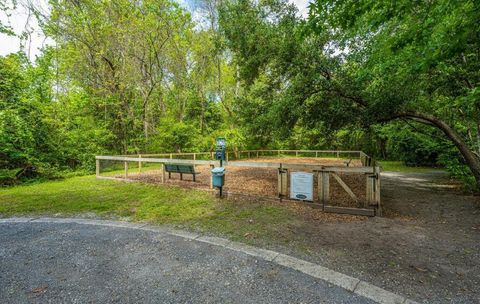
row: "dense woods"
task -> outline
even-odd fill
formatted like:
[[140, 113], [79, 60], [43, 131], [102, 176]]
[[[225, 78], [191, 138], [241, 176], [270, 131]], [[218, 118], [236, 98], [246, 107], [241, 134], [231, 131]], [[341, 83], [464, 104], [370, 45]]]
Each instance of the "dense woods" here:
[[[173, 1], [143, 0], [95, 1], [51, 0], [47, 12], [29, 4], [28, 8], [38, 20], [46, 36], [54, 41], [33, 61], [22, 52], [0, 57], [0, 169], [11, 170], [33, 164], [46, 177], [70, 170], [92, 170], [95, 154], [126, 154], [180, 151], [208, 151], [213, 149], [215, 136], [226, 136], [230, 149], [284, 148], [309, 149], [360, 149], [377, 158], [402, 160], [411, 165], [443, 166], [474, 188], [480, 189], [480, 5], [477, 1], [440, 1], [316, 0], [311, 3], [308, 18], [302, 18], [294, 5], [282, 0], [197, 0], [188, 10]], [[0, 8], [6, 12], [12, 9], [14, 2], [3, 1]], [[0, 24], [1, 33], [14, 35], [7, 24]]]

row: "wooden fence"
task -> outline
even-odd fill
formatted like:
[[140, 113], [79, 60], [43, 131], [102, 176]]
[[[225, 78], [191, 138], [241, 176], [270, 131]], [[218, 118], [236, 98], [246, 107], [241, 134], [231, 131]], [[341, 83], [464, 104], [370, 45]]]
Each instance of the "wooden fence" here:
[[[312, 157], [321, 157], [352, 158], [356, 158], [360, 160], [363, 166], [373, 166], [374, 164], [369, 156], [362, 151], [352, 150], [287, 150], [245, 150], [233, 151], [235, 150], [226, 151], [226, 160], [238, 160], [244, 158], [251, 158], [255, 157], [258, 158], [264, 156], [293, 156], [297, 157], [301, 156]], [[192, 160], [203, 159], [214, 160], [215, 152], [211, 151], [207, 152], [189, 152], [185, 153], [181, 152], [175, 153], [145, 154], [125, 155], [122, 155], [126, 157], [163, 158], [175, 159], [173, 158], [192, 159]]]
[[[303, 164], [238, 161], [224, 161], [223, 166], [257, 168], [273, 168], [278, 170], [278, 199], [288, 199], [288, 184], [289, 172], [293, 170], [306, 170], [314, 172], [317, 178], [318, 201], [309, 204], [319, 207], [328, 212], [355, 214], [371, 216], [376, 215], [382, 216], [380, 185], [380, 167], [375, 166], [371, 158], [361, 151], [298, 150], [248, 150], [246, 151], [238, 151], [239, 155], [244, 154], [248, 156], [260, 157], [268, 154], [283, 155], [291, 153], [297, 156], [308, 154], [317, 156], [329, 153], [335, 156], [346, 155], [355, 156], [360, 159], [362, 166], [358, 167], [350, 166], [327, 166], [316, 164]], [[212, 168], [219, 165], [219, 161], [210, 159], [204, 160], [198, 158], [203, 155], [213, 158], [213, 152], [202, 152], [198, 153], [176, 153], [148, 154], [125, 156], [96, 156], [96, 178], [115, 179], [120, 179], [115, 177], [101, 176], [101, 160], [123, 162], [124, 166], [123, 180], [128, 180], [129, 162], [138, 163], [138, 168], [142, 170], [142, 163], [157, 163], [161, 165], [161, 182], [165, 183], [165, 164], [206, 165]], [[351, 208], [334, 206], [330, 204], [332, 200], [330, 196], [330, 178], [334, 179], [355, 202], [363, 204], [361, 208]], [[358, 197], [342, 179], [338, 173], [347, 173], [362, 174], [366, 176], [365, 195], [365, 202], [360, 202]], [[180, 159], [173, 157], [186, 156], [192, 159]], [[166, 155], [168, 158], [159, 158]], [[210, 189], [212, 184], [210, 179]]]

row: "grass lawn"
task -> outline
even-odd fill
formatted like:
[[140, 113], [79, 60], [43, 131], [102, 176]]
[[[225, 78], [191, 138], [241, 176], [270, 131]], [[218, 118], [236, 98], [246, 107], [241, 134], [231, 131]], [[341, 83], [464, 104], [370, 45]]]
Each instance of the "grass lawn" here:
[[59, 216], [74, 216], [95, 215], [100, 217], [138, 221], [144, 221], [156, 224], [168, 224], [182, 228], [205, 231], [226, 236], [236, 240], [242, 240], [249, 243], [252, 238], [267, 240], [273, 238], [286, 243], [291, 236], [280, 233], [285, 227], [302, 223], [304, 219], [297, 209], [283, 204], [253, 201], [226, 199], [216, 199], [212, 194], [205, 191], [181, 188], [172, 186], [153, 185], [96, 179], [95, 176], [82, 176], [53, 181], [0, 189], [0, 217], [28, 215]]
[[405, 165], [402, 161], [379, 161], [380, 166], [381, 166], [383, 171], [401, 172], [410, 173], [416, 173], [429, 172], [437, 170], [441, 170], [441, 169], [430, 167], [413, 167]]

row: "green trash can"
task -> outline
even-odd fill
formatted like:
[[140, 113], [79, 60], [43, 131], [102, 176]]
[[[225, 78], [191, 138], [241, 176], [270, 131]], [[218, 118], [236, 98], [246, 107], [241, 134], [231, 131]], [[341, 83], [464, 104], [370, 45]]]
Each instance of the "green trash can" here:
[[216, 167], [211, 170], [212, 176], [212, 183], [214, 187], [218, 187], [219, 188], [224, 186], [225, 176], [225, 168], [223, 167]]

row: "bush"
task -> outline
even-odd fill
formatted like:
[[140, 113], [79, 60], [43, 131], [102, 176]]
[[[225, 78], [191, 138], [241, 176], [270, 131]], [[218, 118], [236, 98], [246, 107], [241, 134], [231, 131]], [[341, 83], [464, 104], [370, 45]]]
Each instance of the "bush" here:
[[182, 122], [177, 122], [171, 119], [165, 119], [157, 130], [157, 134], [152, 137], [146, 145], [146, 150], [151, 153], [168, 152], [187, 152], [194, 151], [197, 146], [197, 141], [199, 136], [199, 132], [195, 126]]
[[438, 157], [442, 151], [442, 147], [440, 143], [431, 136], [427, 136], [416, 132], [411, 132], [407, 127], [403, 127], [391, 136], [387, 146], [387, 153], [390, 157], [389, 158], [401, 160], [408, 166], [436, 166], [437, 164]]
[[18, 182], [15, 176], [19, 169], [0, 169], [0, 186], [9, 186], [17, 184]]
[[471, 192], [475, 192], [479, 190], [476, 187], [476, 182], [474, 177], [471, 171], [467, 165], [463, 161], [463, 160], [455, 149], [451, 149], [443, 153], [439, 156], [438, 163], [444, 166], [447, 170], [451, 176], [462, 181], [465, 190]]

